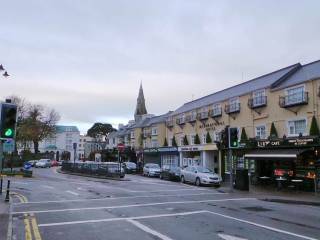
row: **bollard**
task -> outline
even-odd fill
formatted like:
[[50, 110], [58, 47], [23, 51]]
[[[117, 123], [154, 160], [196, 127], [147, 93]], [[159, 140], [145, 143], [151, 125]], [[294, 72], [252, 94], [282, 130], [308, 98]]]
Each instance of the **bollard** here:
[[9, 201], [10, 197], [9, 199], [10, 189], [10, 180], [8, 180], [6, 193], [5, 202], [9, 202]]
[[2, 194], [3, 186], [2, 188], [3, 184], [3, 178], [1, 176], [0, 185], [0, 195], [2, 195]]

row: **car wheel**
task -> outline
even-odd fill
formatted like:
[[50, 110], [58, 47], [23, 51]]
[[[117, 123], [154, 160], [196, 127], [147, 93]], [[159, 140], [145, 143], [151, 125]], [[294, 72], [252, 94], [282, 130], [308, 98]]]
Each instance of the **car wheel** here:
[[181, 177], [181, 182], [184, 183], [185, 183], [185, 180], [183, 174]]
[[201, 183], [200, 178], [196, 178], [195, 185], [197, 186], [201, 186]]

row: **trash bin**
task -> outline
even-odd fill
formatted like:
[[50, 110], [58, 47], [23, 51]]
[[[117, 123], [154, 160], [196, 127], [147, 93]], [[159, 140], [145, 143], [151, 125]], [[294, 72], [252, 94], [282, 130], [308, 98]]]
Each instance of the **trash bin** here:
[[236, 170], [235, 183], [235, 189], [246, 191], [249, 191], [249, 183], [248, 170], [246, 169], [238, 169]]

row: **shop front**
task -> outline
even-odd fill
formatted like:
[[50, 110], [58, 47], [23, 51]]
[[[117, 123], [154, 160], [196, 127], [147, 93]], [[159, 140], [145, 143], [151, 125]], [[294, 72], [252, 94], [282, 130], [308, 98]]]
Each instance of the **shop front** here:
[[[319, 138], [305, 137], [300, 137], [298, 138], [292, 138], [268, 140], [256, 140], [246, 144], [245, 149], [234, 151], [237, 153], [235, 165], [235, 169], [248, 169], [250, 180], [250, 184], [279, 189], [291, 189], [309, 191], [313, 191], [317, 190], [319, 183], [319, 176], [320, 170], [319, 166], [320, 152]], [[239, 157], [240, 153], [244, 153], [242, 157]]]
[[206, 144], [208, 145], [191, 146], [179, 147], [178, 150], [180, 154], [180, 165], [181, 167], [192, 166], [202, 166], [211, 170], [217, 173], [220, 173], [219, 162], [219, 152], [216, 145], [214, 144]]
[[166, 165], [172, 166], [175, 167], [179, 166], [179, 155], [178, 148], [176, 147], [162, 147], [158, 149], [158, 150], [160, 154], [161, 164], [161, 166]]
[[143, 165], [147, 164], [148, 163], [152, 163], [159, 164], [159, 166], [161, 166], [161, 162], [160, 153], [158, 150], [158, 148], [149, 148], [147, 149], [143, 149]]

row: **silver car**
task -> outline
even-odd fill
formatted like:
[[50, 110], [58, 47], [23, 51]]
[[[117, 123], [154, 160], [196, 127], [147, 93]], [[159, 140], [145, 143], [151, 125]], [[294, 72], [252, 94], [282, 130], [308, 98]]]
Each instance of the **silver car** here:
[[146, 164], [143, 169], [143, 174], [144, 176], [153, 177], [151, 176], [159, 177], [160, 175], [161, 170], [159, 165], [158, 164], [154, 164], [150, 163], [148, 164]]
[[198, 186], [203, 185], [209, 185], [220, 186], [221, 180], [222, 182], [221, 177], [217, 174], [206, 168], [199, 166], [190, 166], [181, 170], [181, 182], [188, 182], [193, 183]]

